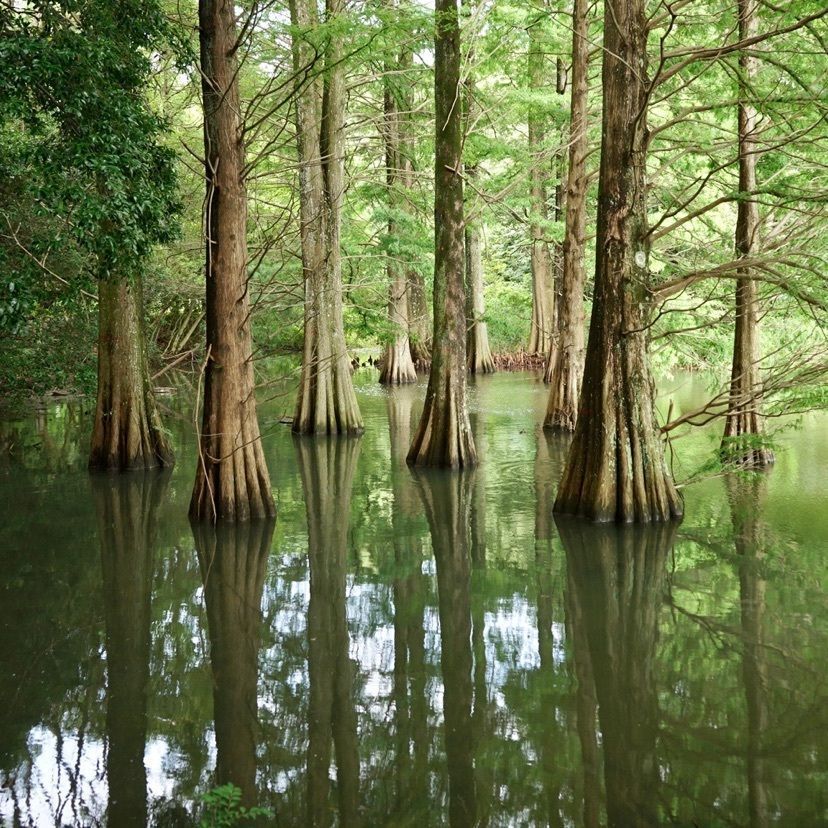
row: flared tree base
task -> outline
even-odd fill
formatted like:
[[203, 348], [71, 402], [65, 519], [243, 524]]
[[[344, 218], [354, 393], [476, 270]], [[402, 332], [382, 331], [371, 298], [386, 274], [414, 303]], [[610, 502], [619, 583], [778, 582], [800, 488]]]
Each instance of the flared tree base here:
[[395, 342], [387, 347], [382, 359], [379, 380], [380, 384], [393, 385], [398, 385], [414, 383], [417, 381], [417, 373], [407, 340], [400, 342]]
[[489, 344], [486, 323], [477, 322], [469, 334], [467, 344], [467, 363], [468, 371], [472, 374], [482, 374], [495, 373], [497, 369]]
[[423, 413], [411, 447], [405, 460], [409, 466], [455, 469], [474, 467], [477, 463], [477, 457], [468, 416], [458, 397], [453, 394], [444, 397], [438, 402], [432, 394], [428, 392]]
[[583, 369], [581, 365], [575, 365], [563, 359], [561, 355], [553, 353], [550, 359], [551, 371], [547, 371], [550, 389], [544, 421], [543, 425], [544, 429], [570, 433], [574, 432], [577, 420], [580, 391], [580, 380]]
[[202, 434], [195, 481], [189, 512], [190, 522], [239, 522], [271, 519], [276, 514], [267, 467], [254, 411], [240, 421], [228, 422], [214, 434]]

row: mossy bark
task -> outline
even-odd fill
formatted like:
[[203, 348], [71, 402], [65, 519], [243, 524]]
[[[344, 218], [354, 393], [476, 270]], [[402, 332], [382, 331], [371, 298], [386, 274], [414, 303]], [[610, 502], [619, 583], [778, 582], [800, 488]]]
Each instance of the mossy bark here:
[[228, 0], [199, 0], [199, 27], [204, 123], [207, 249], [206, 254], [206, 319], [207, 353], [205, 364], [203, 410], [196, 478], [190, 506], [190, 518], [204, 521], [261, 519], [275, 514], [268, 472], [261, 440], [255, 400], [247, 265], [248, 261], [246, 233], [247, 201], [244, 174], [244, 153], [237, 71], [235, 9]]
[[569, 155], [562, 270], [557, 308], [557, 335], [553, 341], [544, 379], [550, 386], [544, 428], [574, 432], [584, 365], [584, 305], [583, 300], [585, 279], [584, 252], [586, 231], [587, 153], [587, 109], [589, 48], [588, 33], [588, 5], [586, 0], [574, 0]]
[[461, 111], [456, 99], [460, 83], [460, 35], [456, 5], [450, 0], [438, 0], [435, 9], [435, 113], [436, 117], [434, 326], [432, 362], [422, 417], [407, 458], [408, 464], [454, 468], [475, 465], [476, 457], [466, 404], [466, 338], [465, 323], [463, 187], [461, 175], [462, 159]]
[[648, 362], [647, 329], [651, 311], [649, 298], [645, 168], [647, 145], [646, 17], [643, 0], [607, 0], [604, 17], [603, 70], [603, 134], [599, 188], [594, 299], [576, 429], [554, 507], [556, 512], [582, 516], [594, 521], [653, 522], [679, 518], [684, 508], [667, 466], [656, 418], [653, 381]]
[[[746, 468], [763, 468], [774, 463], [774, 453], [763, 443], [762, 386], [759, 366], [761, 355], [758, 315], [758, 289], [749, 267], [739, 269], [735, 293], [736, 314], [729, 405], [721, 448], [722, 460]], [[739, 57], [740, 72], [738, 118], [739, 164], [739, 187], [742, 197], [738, 203], [735, 247], [737, 256], [747, 258], [755, 255], [759, 248], [760, 221], [758, 204], [753, 196], [757, 187], [756, 162], [758, 153], [757, 142], [758, 119], [756, 109], [750, 101], [754, 94], [753, 86], [758, 60], [745, 50]], [[755, 36], [758, 31], [758, 5], [755, 0], [738, 0], [739, 40]]]
[[257, 804], [256, 779], [258, 732], [258, 656], [261, 643], [262, 619], [261, 603], [274, 525], [272, 520], [267, 519], [235, 524], [212, 526], [193, 522], [192, 527], [204, 589], [213, 680], [213, 697], [216, 749], [216, 785], [233, 784], [242, 791], [241, 804], [248, 808]]
[[142, 283], [139, 275], [130, 280], [100, 280], [98, 294], [98, 375], [96, 408], [91, 445], [89, 468], [94, 470], [122, 471], [172, 466], [173, 453], [158, 412], [146, 355], [143, 318]]
[[[293, 425], [294, 432], [305, 434], [357, 434], [362, 432], [363, 424], [353, 386], [344, 332], [340, 238], [341, 230], [341, 208], [344, 189], [344, 128], [345, 90], [341, 34], [335, 32], [328, 38], [324, 53], [324, 72], [319, 71], [317, 47], [306, 36], [319, 24], [316, 4], [310, 0], [290, 0], [291, 23], [295, 28], [292, 45], [295, 77], [295, 95], [300, 187], [300, 222], [305, 301], [304, 336], [301, 379]], [[325, 23], [336, 24], [344, 10], [344, 0], [325, 0]]]

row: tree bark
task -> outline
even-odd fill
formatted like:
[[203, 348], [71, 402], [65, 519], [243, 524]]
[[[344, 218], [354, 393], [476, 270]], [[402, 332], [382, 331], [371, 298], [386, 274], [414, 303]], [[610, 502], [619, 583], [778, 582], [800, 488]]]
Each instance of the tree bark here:
[[666, 465], [654, 407], [654, 384], [649, 370], [646, 328], [651, 310], [647, 280], [646, 188], [647, 26], [643, 0], [610, 0], [605, 4], [603, 63], [603, 134], [599, 188], [594, 301], [576, 429], [554, 508], [556, 512], [583, 516], [596, 521], [650, 522], [681, 517], [682, 503]]
[[[484, 276], [480, 227], [477, 220], [469, 220], [466, 209], [464, 234], [465, 246], [467, 352], [467, 366], [470, 374], [494, 373], [496, 369], [489, 344], [487, 325], [485, 318]], [[476, 85], [474, 75], [469, 71], [464, 82], [463, 97], [465, 144], [474, 129], [479, 113], [479, 107], [476, 98]], [[476, 180], [478, 173], [477, 163], [465, 163], [465, 177], [470, 183]], [[476, 211], [476, 192], [471, 188], [472, 194], [467, 190], [468, 206], [472, 212]], [[474, 50], [470, 47], [465, 61], [471, 65], [474, 60]], [[468, 0], [463, 0], [465, 13], [470, 13], [472, 5]]]
[[[387, 269], [389, 284], [389, 296], [388, 315], [394, 338], [386, 345], [379, 379], [380, 383], [394, 385], [416, 382], [417, 377], [409, 343], [409, 282], [404, 265], [397, 256], [387, 255]], [[403, 161], [400, 140], [401, 125], [400, 106], [393, 80], [393, 72], [400, 65], [389, 62], [386, 68], [384, 99], [384, 136], [386, 151], [386, 174], [389, 212], [388, 237], [392, 244], [401, 235], [396, 215], [404, 206], [397, 189], [403, 184], [402, 165]]]
[[[293, 430], [302, 434], [359, 434], [364, 429], [353, 386], [344, 333], [340, 238], [342, 201], [344, 190], [344, 121], [345, 95], [342, 35], [334, 31], [328, 40], [324, 52], [325, 71], [320, 73], [317, 50], [302, 34], [318, 26], [316, 4], [311, 0], [290, 0], [291, 21], [296, 30], [293, 37], [293, 51], [300, 188], [301, 239], [305, 297], [304, 339], [301, 377]], [[344, 9], [344, 0], [326, 0], [325, 23], [336, 23]]]
[[159, 505], [163, 499], [170, 478], [167, 473], [151, 472], [116, 480], [98, 477], [92, 479], [101, 554], [106, 639], [107, 690], [106, 695], [106, 728], [108, 743], [106, 754], [106, 774], [108, 789], [107, 824], [143, 828], [147, 821], [147, 791], [144, 761], [147, 729], [147, 691], [149, 679], [151, 600], [154, 546]]
[[140, 275], [129, 281], [99, 281], [98, 300], [99, 323], [98, 332], [98, 376], [96, 409], [89, 464], [89, 469], [119, 471], [171, 466], [173, 462], [172, 449], [163, 428], [156, 404], [146, 356], [143, 316], [142, 285]]
[[240, 789], [242, 806], [251, 807], [257, 804], [256, 776], [258, 732], [258, 655], [261, 642], [262, 613], [261, 604], [274, 523], [268, 519], [241, 524], [213, 526], [195, 523], [192, 527], [203, 582], [210, 644], [216, 747], [216, 784], [221, 785], [231, 783]]
[[[544, 225], [548, 218], [547, 199], [547, 186], [548, 176], [544, 159], [545, 118], [533, 102], [528, 111], [528, 141], [530, 156], [530, 197], [532, 219], [530, 225], [531, 249], [532, 297], [532, 314], [528, 350], [530, 354], [548, 355], [554, 332], [554, 294], [552, 261]], [[547, 11], [538, 0], [533, 0], [533, 7], [538, 12], [529, 29], [528, 79], [531, 92], [540, 92], [548, 83], [544, 69], [545, 61], [541, 33], [542, 21]]]
[[[735, 292], [736, 314], [729, 406], [721, 448], [722, 460], [746, 468], [761, 468], [773, 464], [775, 454], [762, 443], [763, 426], [761, 410], [762, 384], [759, 374], [760, 348], [757, 282], [751, 278], [750, 267], [739, 268]], [[739, 188], [742, 196], [738, 204], [735, 244], [737, 256], [747, 258], [755, 255], [759, 248], [759, 205], [752, 197], [757, 188], [756, 161], [758, 152], [756, 132], [758, 127], [757, 111], [750, 101], [754, 97], [753, 85], [757, 70], [757, 59], [744, 50], [739, 57], [739, 97], [738, 114]], [[758, 31], [758, 5], [755, 0], [737, 0], [739, 33], [740, 40], [755, 36]]]
[[[479, 228], [473, 224], [467, 223], [465, 229], [465, 257], [467, 301], [467, 367], [471, 374], [493, 373], [497, 370], [489, 344], [487, 325], [485, 321], [485, 305], [483, 276], [482, 247]], [[466, 167], [466, 177], [473, 178], [476, 172], [474, 167]]]
[[346, 612], [347, 537], [353, 479], [359, 453], [359, 440], [326, 438], [316, 443], [297, 439], [295, 443], [308, 521], [308, 555], [310, 575], [310, 599], [308, 607], [308, 668], [309, 682], [308, 705], [307, 798], [306, 826], [330, 825], [332, 812], [329, 802], [330, 787], [331, 743], [334, 747], [340, 824], [348, 827], [359, 823], [360, 817], [359, 764], [356, 715], [353, 697], [354, 668], [349, 655], [349, 637]]
[[191, 519], [210, 521], [223, 520], [238, 521], [275, 515], [268, 471], [261, 442], [254, 391], [246, 235], [247, 202], [244, 175], [244, 153], [237, 72], [235, 6], [228, 0], [199, 0], [199, 29], [204, 121], [207, 250], [206, 255], [206, 317], [207, 349], [200, 451], [190, 509]]
[[588, 39], [588, 5], [586, 0], [574, 0], [573, 23], [569, 158], [566, 189], [565, 235], [563, 245], [563, 263], [557, 312], [557, 335], [552, 345], [545, 378], [551, 387], [543, 427], [574, 432], [584, 364], [584, 312], [583, 299], [585, 279], [584, 252], [586, 230], [587, 154], [587, 107], [589, 44]]
[[434, 281], [434, 328], [432, 361], [422, 417], [407, 458], [408, 464], [454, 468], [475, 465], [476, 457], [466, 404], [466, 365], [463, 218], [461, 111], [457, 103], [460, 90], [460, 36], [456, 0], [437, 0], [435, 8], [435, 115], [436, 119], [435, 174], [435, 258]]
[[[429, 370], [431, 359], [432, 331], [423, 276], [415, 267], [407, 267], [406, 271], [408, 290], [409, 347], [415, 367], [418, 371]], [[409, 194], [414, 191], [414, 145], [412, 105], [410, 92], [414, 81], [405, 75], [412, 70], [413, 58], [411, 48], [405, 45], [401, 49], [399, 60], [399, 69], [402, 81], [398, 89], [399, 110], [398, 117], [400, 155], [399, 160], [399, 171], [400, 181], [403, 191]], [[410, 195], [402, 201], [404, 209], [409, 213], [408, 218], [413, 222], [417, 220], [410, 208]]]

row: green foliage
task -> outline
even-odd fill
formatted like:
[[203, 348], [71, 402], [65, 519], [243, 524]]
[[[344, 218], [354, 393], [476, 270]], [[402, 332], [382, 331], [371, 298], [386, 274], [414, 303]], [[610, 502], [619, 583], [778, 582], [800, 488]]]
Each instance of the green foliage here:
[[246, 824], [261, 818], [273, 818], [273, 813], [269, 808], [261, 807], [254, 807], [248, 808], [241, 805], [242, 791], [230, 782], [212, 789], [205, 794], [202, 801], [204, 811], [199, 823], [199, 828], [229, 828]]
[[0, 45], [0, 60], [6, 68], [0, 81], [3, 121], [15, 123], [28, 137], [23, 155], [38, 175], [31, 186], [40, 209], [65, 223], [63, 231], [94, 257], [96, 275], [102, 278], [120, 277], [137, 271], [154, 244], [168, 241], [175, 235], [178, 206], [172, 151], [157, 140], [166, 124], [149, 106], [142, 92], [152, 70], [151, 49], [162, 44], [169, 31], [157, 2], [52, 2], [41, 0], [22, 13], [8, 15]]

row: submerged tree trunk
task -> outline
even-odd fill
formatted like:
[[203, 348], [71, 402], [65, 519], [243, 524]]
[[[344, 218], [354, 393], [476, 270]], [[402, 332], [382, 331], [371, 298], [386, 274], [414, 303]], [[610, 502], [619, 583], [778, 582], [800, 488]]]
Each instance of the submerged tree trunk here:
[[[528, 350], [530, 354], [548, 355], [554, 332], [554, 300], [553, 265], [544, 225], [548, 218], [547, 201], [547, 163], [544, 158], [545, 119], [536, 104], [531, 102], [528, 115], [528, 141], [530, 156], [531, 244], [532, 302], [531, 325]], [[530, 90], [537, 94], [544, 90], [548, 83], [544, 70], [545, 60], [541, 32], [542, 22], [547, 13], [542, 3], [533, 0], [533, 7], [537, 13], [529, 28], [528, 75]]]
[[[733, 355], [729, 405], [721, 448], [723, 460], [747, 468], [761, 468], [774, 463], [774, 453], [762, 443], [763, 426], [761, 413], [762, 385], [759, 374], [760, 348], [757, 282], [751, 278], [750, 268], [744, 267], [738, 271], [735, 294], [736, 310]], [[739, 83], [738, 130], [739, 152], [739, 191], [745, 198], [739, 199], [735, 240], [736, 255], [749, 258], [759, 249], [759, 214], [757, 202], [752, 198], [757, 186], [756, 172], [758, 119], [756, 110], [750, 101], [755, 94], [752, 88], [757, 69], [757, 59], [744, 50], [739, 57], [740, 78]], [[758, 5], [755, 0], [738, 0], [739, 40], [755, 36], [758, 30]]]
[[[304, 340], [301, 377], [293, 430], [302, 434], [355, 434], [363, 432], [363, 425], [353, 386], [344, 333], [340, 238], [341, 208], [344, 186], [344, 129], [345, 87], [341, 32], [332, 32], [327, 40], [324, 57], [325, 71], [320, 73], [318, 47], [305, 38], [318, 24], [316, 3], [311, 0], [290, 0], [291, 21], [296, 30], [293, 36], [293, 51], [300, 188], [301, 239], [305, 297]], [[337, 24], [345, 7], [343, 0], [326, 0], [326, 23]]]
[[164, 473], [151, 472], [116, 480], [98, 477], [92, 479], [101, 554], [106, 638], [107, 686], [106, 691], [106, 776], [108, 789], [107, 824], [140, 828], [147, 824], [147, 787], [144, 763], [147, 729], [147, 713], [151, 632], [151, 597], [153, 574], [153, 554], [159, 505], [163, 499], [170, 476]]
[[307, 514], [310, 593], [307, 616], [309, 689], [308, 696], [307, 801], [306, 826], [330, 825], [333, 810], [329, 802], [330, 790], [331, 744], [334, 748], [340, 826], [358, 825], [360, 808], [360, 768], [357, 734], [357, 718], [353, 700], [354, 667], [349, 655], [349, 638], [346, 610], [346, 584], [349, 518], [353, 479], [359, 452], [359, 440], [326, 438], [316, 442], [297, 440], [295, 444]]
[[[409, 290], [405, 264], [393, 252], [387, 256], [387, 271], [389, 283], [389, 293], [388, 315], [394, 338], [386, 345], [379, 379], [381, 383], [394, 385], [415, 382], [417, 377], [409, 343]], [[392, 79], [395, 66], [390, 64], [386, 69], [384, 100], [384, 136], [386, 151], [386, 174], [389, 212], [388, 235], [392, 251], [396, 248], [400, 232], [397, 215], [402, 208], [402, 202], [398, 190], [404, 179], [401, 173], [402, 163], [402, 153], [400, 143], [400, 107]]]
[[244, 153], [237, 72], [235, 8], [228, 0], [199, 0], [199, 27], [205, 142], [207, 259], [206, 264], [206, 310], [207, 356], [205, 366], [202, 430], [196, 477], [189, 512], [193, 520], [244, 520], [272, 516], [275, 512], [257, 418], [252, 357], [246, 235], [247, 202], [244, 175]]
[[212, 673], [216, 750], [216, 785], [231, 783], [241, 790], [241, 803], [246, 807], [255, 806], [257, 799], [256, 775], [258, 734], [258, 658], [261, 641], [262, 617], [261, 603], [274, 524], [273, 520], [261, 520], [238, 525], [209, 526], [193, 524], [192, 528], [202, 577], [207, 615]]
[[588, 3], [584, 0], [574, 0], [569, 155], [562, 271], [557, 309], [557, 335], [552, 345], [545, 378], [550, 388], [544, 427], [574, 432], [584, 364], [584, 312], [583, 299], [585, 279], [584, 252], [586, 230], [587, 152], [587, 109], [589, 44], [588, 39]]
[[460, 36], [456, 0], [437, 0], [435, 8], [435, 112], [436, 120], [434, 318], [433, 354], [423, 413], [407, 459], [408, 464], [454, 468], [475, 465], [476, 457], [466, 404], [466, 368], [463, 213], [461, 110], [457, 104], [460, 87]]
[[146, 356], [143, 317], [142, 286], [140, 275], [131, 280], [100, 281], [98, 301], [99, 322], [98, 333], [98, 377], [96, 410], [89, 464], [90, 469], [119, 471], [170, 466], [173, 461], [172, 450], [163, 428], [156, 404]]
[[603, 79], [603, 134], [599, 188], [594, 301], [577, 423], [554, 510], [599, 521], [646, 522], [668, 520], [682, 515], [682, 503], [667, 466], [656, 420], [654, 386], [649, 367], [646, 329], [650, 313], [647, 284], [648, 264], [645, 169], [647, 142], [646, 112], [647, 102], [646, 61], [647, 24], [643, 0], [606, 0], [604, 20]]

